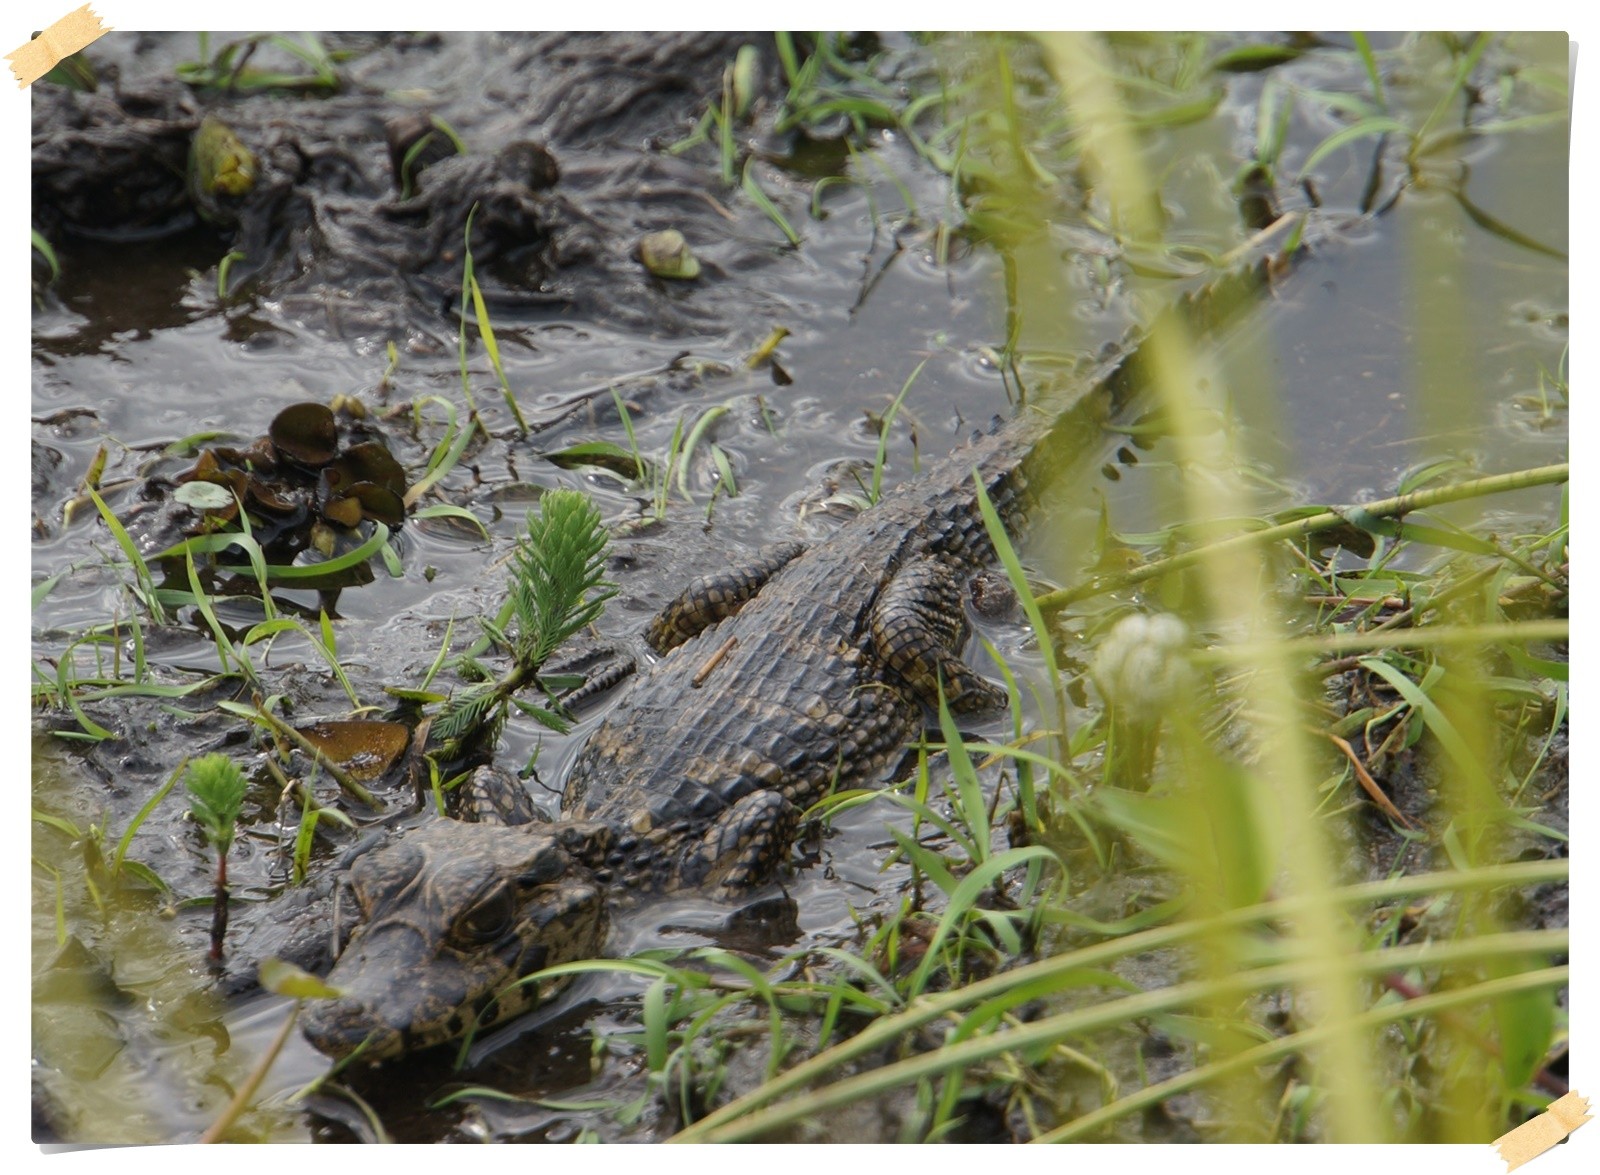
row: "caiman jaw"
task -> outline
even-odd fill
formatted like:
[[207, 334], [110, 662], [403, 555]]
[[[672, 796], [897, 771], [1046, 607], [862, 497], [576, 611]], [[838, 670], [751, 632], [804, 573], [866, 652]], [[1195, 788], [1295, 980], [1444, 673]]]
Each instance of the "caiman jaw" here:
[[361, 1057], [375, 1062], [446, 1042], [526, 1011], [559, 984], [515, 985], [519, 979], [545, 967], [599, 954], [607, 925], [603, 891], [587, 869], [566, 851], [552, 832], [539, 826], [513, 828], [439, 821], [359, 859], [351, 872], [351, 884], [366, 919], [327, 978], [342, 997], [310, 1005], [302, 1023], [303, 1033], [320, 1052], [342, 1059], [366, 1042]]

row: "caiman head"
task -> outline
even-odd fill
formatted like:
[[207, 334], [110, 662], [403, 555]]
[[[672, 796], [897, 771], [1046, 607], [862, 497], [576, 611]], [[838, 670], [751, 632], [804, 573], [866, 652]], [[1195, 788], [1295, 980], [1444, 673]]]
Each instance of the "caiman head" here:
[[347, 1056], [365, 1041], [362, 1058], [377, 1061], [436, 1045], [519, 1014], [556, 989], [560, 983], [511, 985], [542, 968], [599, 954], [607, 920], [603, 891], [591, 873], [592, 852], [605, 852], [606, 828], [583, 823], [511, 827], [440, 821], [411, 831], [392, 844], [357, 858], [348, 879], [364, 919], [327, 979], [343, 996], [308, 1006], [302, 1029], [315, 1048], [336, 1059]]

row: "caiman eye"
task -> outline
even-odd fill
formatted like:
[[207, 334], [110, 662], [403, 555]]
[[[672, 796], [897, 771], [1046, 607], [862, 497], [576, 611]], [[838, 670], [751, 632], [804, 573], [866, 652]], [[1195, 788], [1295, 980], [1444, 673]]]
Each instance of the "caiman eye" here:
[[510, 887], [502, 885], [492, 891], [455, 921], [451, 931], [451, 938], [461, 945], [479, 945], [497, 940], [509, 930], [515, 910], [515, 904]]

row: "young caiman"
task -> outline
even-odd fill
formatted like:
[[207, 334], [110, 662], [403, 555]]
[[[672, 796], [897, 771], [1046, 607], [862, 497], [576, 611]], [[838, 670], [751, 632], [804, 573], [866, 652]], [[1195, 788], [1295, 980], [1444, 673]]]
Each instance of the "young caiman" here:
[[[495, 995], [539, 968], [600, 953], [608, 903], [680, 887], [702, 887], [730, 899], [768, 880], [788, 853], [801, 812], [831, 791], [876, 782], [943, 694], [958, 712], [1003, 704], [1004, 694], [960, 660], [968, 629], [962, 602], [963, 576], [995, 558], [974, 490], [980, 480], [1008, 531], [1016, 533], [1045, 483], [1103, 445], [1103, 422], [1113, 419], [1134, 382], [1139, 350], [1103, 361], [1069, 392], [1024, 408], [1009, 422], [965, 445], [808, 550], [793, 542], [764, 549], [748, 566], [692, 584], [649, 628], [646, 639], [663, 657], [638, 675], [583, 749], [567, 780], [559, 822], [518, 826], [436, 821], [358, 859], [349, 878], [365, 921], [328, 977], [344, 998], [312, 1005], [304, 1032], [319, 1050], [340, 1058], [367, 1040], [363, 1055], [377, 1060], [460, 1036], [472, 1022], [492, 1023], [522, 1012], [540, 996], [531, 983]], [[1237, 272], [1178, 310], [1211, 321], [1260, 287], [1265, 264]]]

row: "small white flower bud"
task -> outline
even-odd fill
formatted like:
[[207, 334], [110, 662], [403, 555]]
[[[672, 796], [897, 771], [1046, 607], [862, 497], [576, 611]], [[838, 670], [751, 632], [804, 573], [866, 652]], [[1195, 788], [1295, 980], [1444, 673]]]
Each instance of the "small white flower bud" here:
[[1130, 615], [1117, 623], [1100, 647], [1093, 662], [1092, 675], [1103, 697], [1127, 720], [1152, 722], [1179, 695], [1192, 686], [1194, 675], [1185, 655], [1190, 635], [1183, 621], [1170, 614]]

